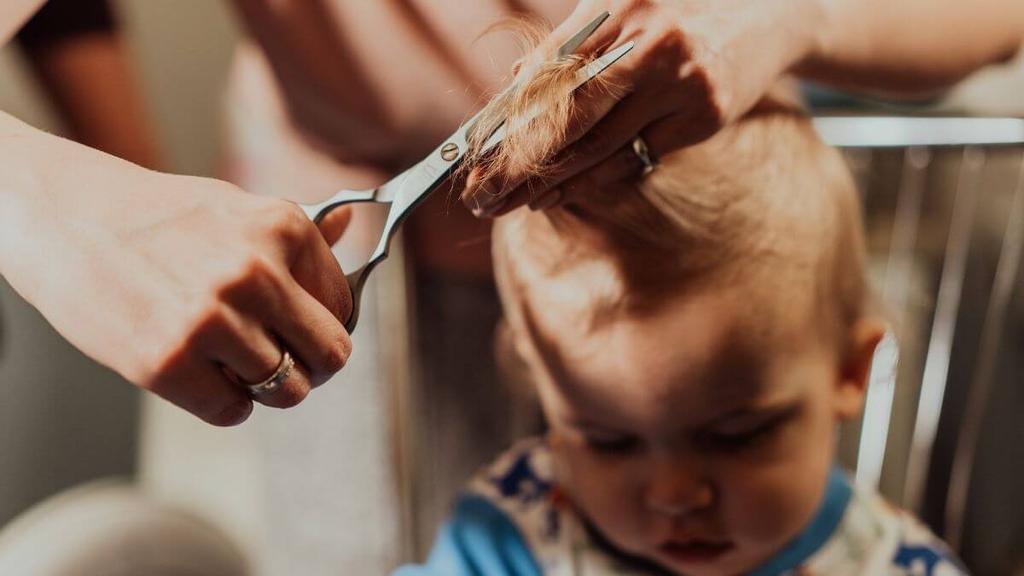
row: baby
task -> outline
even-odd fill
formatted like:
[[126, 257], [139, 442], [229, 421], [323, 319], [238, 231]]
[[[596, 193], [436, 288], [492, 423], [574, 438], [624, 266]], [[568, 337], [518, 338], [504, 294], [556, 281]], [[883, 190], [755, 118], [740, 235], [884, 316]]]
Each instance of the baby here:
[[964, 574], [944, 546], [912, 517], [886, 504], [877, 494], [856, 489], [834, 463], [838, 423], [856, 417], [862, 407], [871, 359], [886, 327], [869, 306], [858, 198], [841, 156], [818, 140], [806, 117], [780, 106], [764, 106], [704, 143], [667, 155], [647, 177], [579, 195], [573, 203], [544, 211], [520, 209], [496, 220], [493, 238], [496, 273], [513, 349], [538, 394], [549, 427], [545, 437], [520, 443], [475, 478], [456, 505], [425, 566], [400, 569], [401, 576], [683, 574], [687, 575], [780, 574], [819, 575]]

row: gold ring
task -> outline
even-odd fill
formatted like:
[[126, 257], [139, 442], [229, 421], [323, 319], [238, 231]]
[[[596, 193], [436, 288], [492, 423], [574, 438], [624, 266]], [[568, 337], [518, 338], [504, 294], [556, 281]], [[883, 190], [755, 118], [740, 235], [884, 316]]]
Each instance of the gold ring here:
[[643, 164], [643, 169], [640, 176], [645, 176], [654, 170], [656, 164], [653, 160], [646, 142], [641, 136], [637, 135], [632, 142], [632, 148], [635, 155], [640, 159]]
[[288, 351], [284, 350], [280, 361], [276, 369], [272, 375], [266, 379], [256, 384], [248, 384], [247, 387], [251, 394], [255, 396], [261, 395], [270, 394], [278, 390], [287, 378], [294, 367], [294, 360]]

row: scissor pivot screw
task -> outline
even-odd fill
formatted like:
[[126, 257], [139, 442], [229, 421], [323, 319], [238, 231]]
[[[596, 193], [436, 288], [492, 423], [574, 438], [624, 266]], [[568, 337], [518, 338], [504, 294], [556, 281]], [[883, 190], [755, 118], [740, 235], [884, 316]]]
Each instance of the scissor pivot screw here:
[[459, 149], [457, 144], [453, 143], [447, 143], [442, 147], [440, 152], [443, 159], [447, 161], [453, 161], [457, 157], [459, 153]]

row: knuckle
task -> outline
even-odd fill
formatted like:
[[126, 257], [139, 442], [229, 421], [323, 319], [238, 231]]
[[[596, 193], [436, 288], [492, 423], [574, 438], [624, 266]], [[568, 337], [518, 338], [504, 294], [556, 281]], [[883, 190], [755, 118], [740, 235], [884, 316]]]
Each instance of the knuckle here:
[[229, 313], [227, 305], [217, 298], [211, 298], [206, 301], [197, 305], [191, 313], [183, 315], [183, 321], [173, 335], [165, 341], [163, 348], [166, 354], [172, 357], [186, 355], [232, 335], [234, 331], [234, 326]]
[[268, 404], [274, 407], [284, 409], [296, 406], [302, 402], [308, 395], [310, 391], [310, 387], [303, 385], [293, 384], [284, 387], [274, 394], [271, 400]]
[[176, 367], [183, 366], [200, 350], [214, 342], [234, 334], [235, 326], [230, 315], [228, 305], [221, 299], [215, 296], [205, 299], [197, 299], [197, 303], [190, 309], [185, 309], [161, 330], [154, 331], [149, 336], [147, 345], [142, 345], [140, 356], [153, 380], [174, 371]]
[[312, 224], [298, 205], [284, 201], [278, 201], [273, 204], [271, 219], [271, 229], [287, 241], [300, 242], [305, 239], [312, 228]]
[[183, 339], [185, 345], [196, 344], [204, 337], [223, 334], [231, 331], [232, 327], [226, 306], [220, 298], [213, 298], [198, 307]]
[[727, 121], [727, 111], [729, 107], [730, 95], [728, 91], [713, 80], [711, 71], [706, 65], [694, 65], [690, 74], [690, 82], [691, 92], [701, 101], [703, 112], [701, 122], [707, 129], [717, 130], [723, 127]]
[[139, 360], [137, 370], [139, 383], [142, 388], [162, 396], [173, 392], [176, 380], [172, 376], [188, 365], [206, 340], [217, 331], [226, 330], [227, 322], [222, 313], [212, 309], [208, 310], [203, 309], [192, 314], [182, 314], [183, 319], [159, 333], [151, 333], [147, 342], [141, 345], [137, 353]]
[[620, 14], [625, 18], [629, 18], [634, 17], [637, 13], [657, 9], [659, 3], [654, 0], [620, 0], [614, 10], [614, 14]]
[[322, 359], [322, 365], [325, 372], [333, 374], [343, 369], [347, 363], [350, 353], [350, 344], [348, 344], [347, 338], [340, 339], [335, 343], [324, 351]]
[[176, 371], [176, 367], [182, 363], [183, 357], [180, 351], [170, 352], [163, 350], [158, 350], [154, 348], [145, 353], [146, 357], [142, 360], [144, 375], [139, 381], [140, 388], [164, 398], [172, 399], [178, 387], [178, 382], [173, 376]]
[[690, 39], [680, 24], [670, 20], [657, 22], [648, 33], [651, 37], [649, 49], [644, 52], [645, 64], [658, 68], [673, 64], [677, 65], [691, 60], [693, 53]]
[[250, 253], [239, 257], [235, 265], [215, 284], [213, 293], [215, 302], [232, 302], [242, 298], [248, 298], [251, 294], [265, 291], [276, 283], [277, 273], [277, 266], [267, 256], [257, 253]]
[[242, 258], [232, 280], [236, 283], [246, 283], [255, 280], [260, 280], [274, 276], [274, 265], [266, 256], [256, 253], [251, 253]]

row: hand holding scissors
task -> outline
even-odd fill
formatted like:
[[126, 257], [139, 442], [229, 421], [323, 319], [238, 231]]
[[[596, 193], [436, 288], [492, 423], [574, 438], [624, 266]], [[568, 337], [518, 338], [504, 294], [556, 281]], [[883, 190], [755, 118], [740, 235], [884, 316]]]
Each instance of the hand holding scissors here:
[[[370, 202], [391, 205], [379, 242], [366, 263], [358, 269], [346, 275], [352, 294], [352, 312], [344, 327], [350, 332], [355, 328], [359, 315], [361, 293], [370, 272], [387, 257], [391, 240], [402, 223], [429, 195], [438, 189], [461, 164], [465, 157], [470, 131], [477, 129], [478, 114], [465, 123], [421, 161], [377, 188], [359, 191], [343, 190], [323, 202], [301, 206], [309, 218], [318, 223], [335, 209], [348, 204]], [[631, 50], [634, 44], [628, 41], [589, 63], [577, 72], [577, 88], [595, 77]], [[608, 13], [603, 13], [591, 21], [560, 47], [558, 54], [562, 58], [573, 53], [608, 17]], [[505, 123], [495, 127], [484, 147], [484, 151], [489, 150], [503, 141], [505, 134]], [[516, 120], [528, 123], [531, 117]], [[540, 114], [538, 109], [533, 115]]]
[[[360, 293], [371, 270], [386, 256], [390, 239], [406, 217], [462, 163], [472, 121], [435, 149], [427, 158], [378, 189], [362, 192], [343, 191], [320, 205], [303, 208], [280, 199], [249, 194], [224, 181], [153, 172], [31, 128], [0, 113], [0, 128], [12, 136], [0, 142], [0, 162], [14, 177], [1, 209], [0, 244], [18, 248], [0, 251], [0, 275], [31, 302], [71, 344], [132, 382], [214, 425], [235, 425], [247, 419], [255, 402], [284, 409], [295, 405], [344, 366], [352, 350], [349, 332], [356, 324]], [[346, 277], [328, 247], [342, 233], [349, 211], [334, 209], [351, 202], [385, 202], [392, 206], [377, 248], [366, 265]], [[583, 83], [629, 49], [625, 47], [596, 62], [580, 76]], [[493, 134], [492, 145], [502, 139], [500, 126]]]

